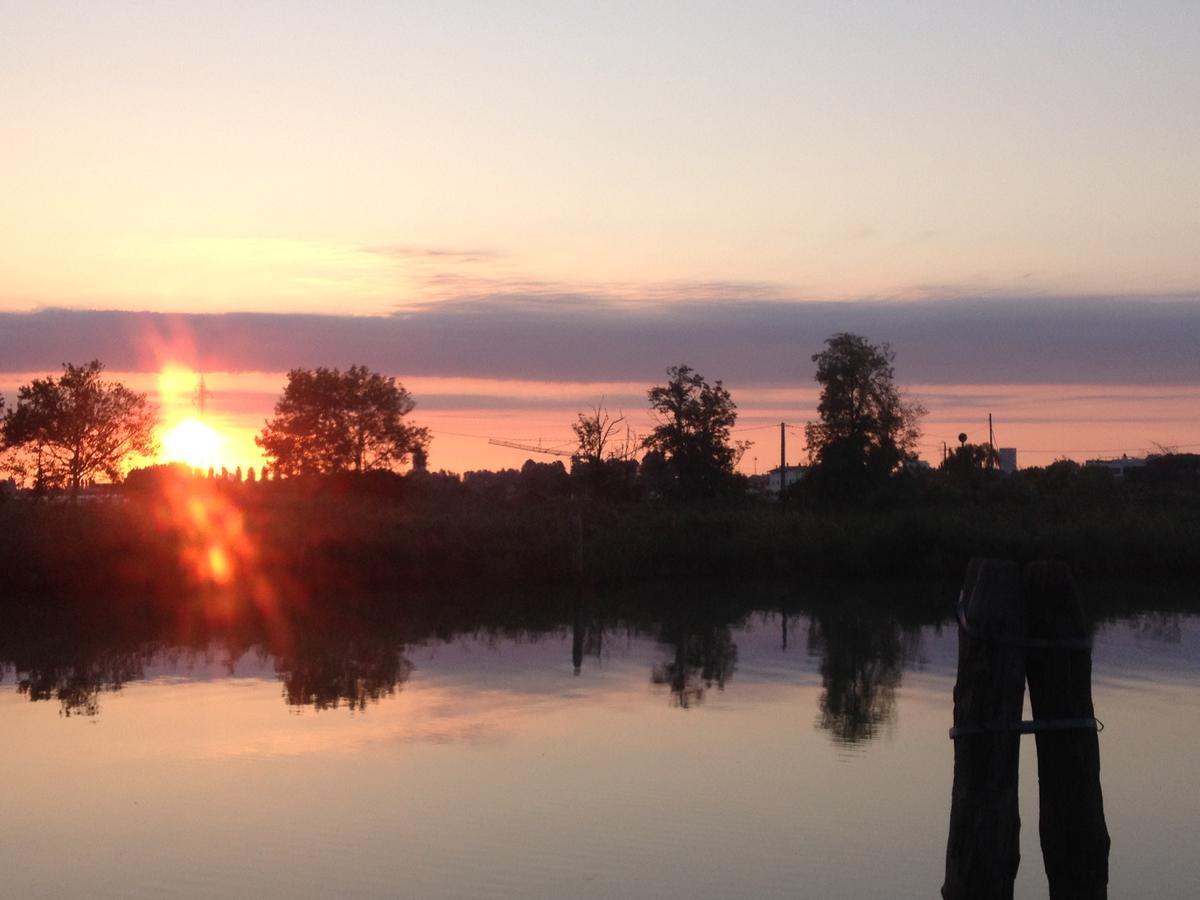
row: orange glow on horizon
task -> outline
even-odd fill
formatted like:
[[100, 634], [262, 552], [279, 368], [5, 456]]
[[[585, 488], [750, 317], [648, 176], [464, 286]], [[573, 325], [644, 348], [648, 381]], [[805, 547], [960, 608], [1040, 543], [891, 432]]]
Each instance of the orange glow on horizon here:
[[[225, 396], [226, 404], [232, 391], [223, 389], [220, 394], [213, 394], [201, 373], [166, 356], [166, 360], [155, 377], [155, 385], [162, 421], [158, 435], [161, 448], [156, 461], [166, 463], [183, 463], [195, 469], [233, 469], [263, 466], [263, 458], [253, 441], [254, 435], [221, 404], [221, 395]], [[186, 357], [186, 345], [179, 354]]]
[[[1184, 452], [1200, 451], [1200, 424], [1193, 413], [1200, 402], [1200, 386], [1171, 384], [901, 382], [902, 391], [928, 408], [919, 449], [921, 457], [935, 465], [940, 462], [943, 440], [952, 446], [963, 431], [974, 441], [986, 435], [988, 413], [993, 413], [998, 446], [1018, 448], [1018, 467], [1044, 466], [1059, 458], [1082, 460], [1155, 452], [1160, 444]], [[394, 373], [418, 401], [412, 422], [432, 429], [429, 468], [461, 473], [469, 470], [519, 468], [528, 457], [545, 463], [555, 458], [488, 444], [491, 437], [569, 449], [574, 438], [570, 427], [577, 414], [603, 398], [611, 414], [622, 413], [635, 434], [646, 435], [650, 426], [641, 382], [571, 382], [411, 375], [402, 371]], [[202, 421], [191, 399], [200, 375], [183, 365], [163, 380], [164, 363], [153, 372], [112, 369], [108, 376], [156, 399], [165, 419], [159, 438], [191, 417], [211, 427], [223, 441], [212, 464], [219, 474], [222, 467], [260, 470], [265, 459], [254, 441], [287, 377], [284, 372], [230, 371], [216, 361], [204, 377], [214, 396]], [[779, 421], [798, 426], [787, 433], [787, 464], [804, 464], [803, 423], [815, 418], [818, 392], [811, 380], [797, 377], [795, 384], [747, 385], [727, 382], [740, 409], [734, 438], [755, 442], [743, 457], [739, 468], [747, 474], [763, 472], [779, 463]], [[0, 374], [0, 393], [12, 397], [20, 385], [46, 374], [40, 370]], [[165, 461], [173, 455], [165, 442], [158, 459], [133, 461], [134, 467]], [[168, 389], [165, 395], [156, 390], [161, 380]]]
[[161, 438], [162, 449], [161, 458], [164, 462], [182, 462], [195, 469], [206, 469], [210, 467], [218, 467], [221, 460], [221, 452], [226, 442], [218, 432], [202, 421], [189, 417], [180, 422], [165, 432]]

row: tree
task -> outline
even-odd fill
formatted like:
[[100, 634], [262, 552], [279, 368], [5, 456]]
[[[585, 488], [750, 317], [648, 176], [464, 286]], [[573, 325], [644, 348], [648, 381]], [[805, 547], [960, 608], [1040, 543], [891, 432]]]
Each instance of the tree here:
[[731, 430], [737, 419], [736, 406], [720, 380], [710, 386], [700, 374], [685, 365], [667, 368], [668, 384], [649, 389], [648, 398], [656, 424], [652, 432], [643, 442], [643, 448], [663, 454], [670, 469], [675, 489], [684, 496], [710, 496], [730, 482], [737, 462], [748, 444], [731, 441]]
[[919, 420], [926, 412], [920, 405], [904, 400], [894, 382], [893, 353], [889, 344], [873, 345], [864, 337], [849, 333], [838, 333], [825, 340], [826, 348], [811, 358], [818, 365], [815, 377], [822, 388], [818, 408], [819, 421], [807, 423], [805, 430], [814, 483], [838, 493], [855, 493], [870, 484], [882, 481], [901, 467], [906, 460], [915, 458], [915, 447], [920, 435]]
[[16, 453], [15, 467], [39, 489], [68, 487], [74, 499], [83, 485], [101, 475], [119, 482], [125, 462], [133, 455], [151, 456], [155, 451], [154, 429], [158, 422], [156, 410], [148, 404], [145, 394], [133, 392], [120, 383], [101, 380], [103, 365], [97, 360], [81, 366], [64, 363], [62, 377], [37, 379], [19, 388], [16, 406], [4, 413], [2, 434], [4, 447]]
[[963, 477], [969, 477], [978, 472], [997, 469], [999, 465], [999, 454], [990, 443], [973, 444], [963, 441], [960, 446], [951, 449], [941, 464], [940, 469], [952, 475]]
[[263, 431], [254, 439], [276, 470], [276, 476], [351, 471], [358, 473], [373, 469], [393, 469], [403, 464], [414, 451], [423, 451], [430, 439], [427, 429], [411, 425], [404, 420], [416, 405], [410, 394], [391, 377], [373, 373], [363, 366], [352, 366], [345, 372], [326, 368], [289, 370], [288, 382], [276, 406], [274, 418], [266, 422]]
[[610, 415], [602, 401], [588, 413], [579, 413], [572, 427], [577, 439], [577, 446], [571, 457], [571, 477], [580, 488], [593, 496], [613, 498], [631, 494], [637, 473], [636, 453], [640, 443], [626, 424], [622, 435], [621, 430], [626, 418], [620, 414], [615, 418]]
[[573, 456], [573, 460], [597, 466], [606, 460], [621, 455], [614, 447], [614, 439], [620, 426], [624, 420], [623, 414], [613, 420], [602, 402], [589, 413], [579, 413], [572, 427], [577, 439], [577, 448]]

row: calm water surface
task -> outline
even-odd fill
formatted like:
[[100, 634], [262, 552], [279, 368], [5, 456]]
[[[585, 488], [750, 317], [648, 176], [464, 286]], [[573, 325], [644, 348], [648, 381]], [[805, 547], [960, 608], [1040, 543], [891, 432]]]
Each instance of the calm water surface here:
[[[15, 897], [767, 897], [884, 898], [937, 896], [943, 871], [953, 752], [948, 736], [958, 635], [940, 616], [899, 617], [850, 593], [803, 612], [744, 609], [722, 615], [679, 614], [635, 622], [578, 611], [549, 621], [423, 630], [382, 625], [365, 610], [309, 626], [217, 616], [128, 628], [25, 618], [0, 638], [0, 793], [6, 826], [0, 847], [1, 895]], [[1193, 898], [1200, 879], [1194, 768], [1200, 725], [1200, 617], [1177, 613], [1124, 613], [1099, 623], [1095, 653], [1095, 705], [1100, 719], [1103, 790], [1112, 844], [1111, 897]], [[1036, 760], [1031, 737], [1022, 746], [1022, 860], [1017, 895], [1046, 896], [1037, 835]]]

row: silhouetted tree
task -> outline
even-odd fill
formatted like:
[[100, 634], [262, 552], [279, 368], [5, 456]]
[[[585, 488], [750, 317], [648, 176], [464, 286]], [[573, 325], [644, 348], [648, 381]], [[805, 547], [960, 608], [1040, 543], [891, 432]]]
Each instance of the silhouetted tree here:
[[669, 467], [676, 491], [683, 496], [712, 496], [731, 481], [735, 467], [746, 445], [731, 441], [731, 430], [737, 419], [736, 405], [720, 380], [710, 386], [698, 372], [685, 365], [667, 368], [668, 384], [649, 389], [648, 398], [656, 424], [652, 432], [642, 443], [645, 448], [662, 454]]
[[857, 334], [838, 333], [825, 340], [826, 348], [811, 358], [818, 365], [815, 377], [821, 388], [817, 422], [808, 422], [805, 431], [812, 470], [809, 479], [816, 488], [834, 494], [854, 494], [871, 484], [880, 482], [899, 469], [906, 460], [915, 458], [915, 446], [920, 435], [919, 420], [926, 412], [920, 405], [904, 400], [894, 382], [893, 352], [887, 343], [876, 346]]
[[973, 444], [965, 442], [959, 446], [951, 449], [939, 468], [952, 476], [968, 476], [974, 473], [998, 467], [999, 455], [990, 443]]
[[122, 490], [128, 495], [151, 495], [161, 493], [170, 483], [178, 484], [191, 481], [194, 476], [191, 468], [185, 463], [176, 462], [172, 463], [160, 464], [132, 469], [125, 477]]
[[589, 413], [579, 413], [576, 422], [572, 424], [578, 443], [572, 458], [571, 476], [585, 491], [598, 496], [621, 496], [630, 494], [637, 472], [637, 464], [634, 458], [637, 442], [628, 428], [624, 429], [624, 438], [619, 437], [624, 416], [611, 417], [602, 402]]
[[493, 503], [501, 503], [514, 500], [518, 493], [518, 485], [521, 473], [517, 470], [509, 468], [494, 471], [490, 470], [470, 470], [463, 474], [462, 484], [468, 494], [485, 499]]
[[649, 497], [661, 497], [668, 493], [671, 487], [671, 475], [664, 455], [658, 451], [650, 451], [645, 454], [640, 463], [637, 476], [640, 493]]
[[559, 459], [544, 464], [528, 458], [522, 466], [517, 482], [519, 494], [526, 499], [542, 499], [568, 494], [570, 486], [569, 477], [565, 467]]
[[613, 419], [601, 402], [588, 413], [579, 413], [572, 427], [577, 439], [577, 448], [572, 458], [587, 463], [599, 464], [610, 457], [614, 440], [624, 419], [623, 415]]
[[274, 468], [276, 476], [394, 468], [403, 464], [414, 450], [425, 448], [429, 440], [428, 430], [405, 422], [416, 402], [394, 378], [373, 373], [363, 366], [352, 366], [345, 372], [326, 368], [290, 370], [283, 395], [277, 403], [274, 416], [255, 439]]
[[149, 456], [155, 451], [154, 429], [158, 421], [156, 412], [148, 403], [145, 394], [133, 392], [120, 383], [101, 380], [103, 366], [97, 359], [85, 365], [64, 364], [62, 377], [37, 379], [19, 388], [16, 406], [4, 413], [2, 433], [4, 446], [15, 454], [15, 465], [37, 488], [68, 487], [75, 498], [83, 485], [101, 474], [113, 481], [120, 480], [125, 462], [133, 455]]

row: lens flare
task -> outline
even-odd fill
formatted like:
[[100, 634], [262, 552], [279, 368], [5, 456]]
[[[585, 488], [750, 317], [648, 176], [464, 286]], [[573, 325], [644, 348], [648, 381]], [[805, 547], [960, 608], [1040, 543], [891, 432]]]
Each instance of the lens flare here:
[[167, 462], [182, 462], [194, 468], [204, 468], [217, 465], [224, 442], [222, 438], [213, 428], [197, 419], [189, 417], [178, 423], [162, 435], [162, 459]]

